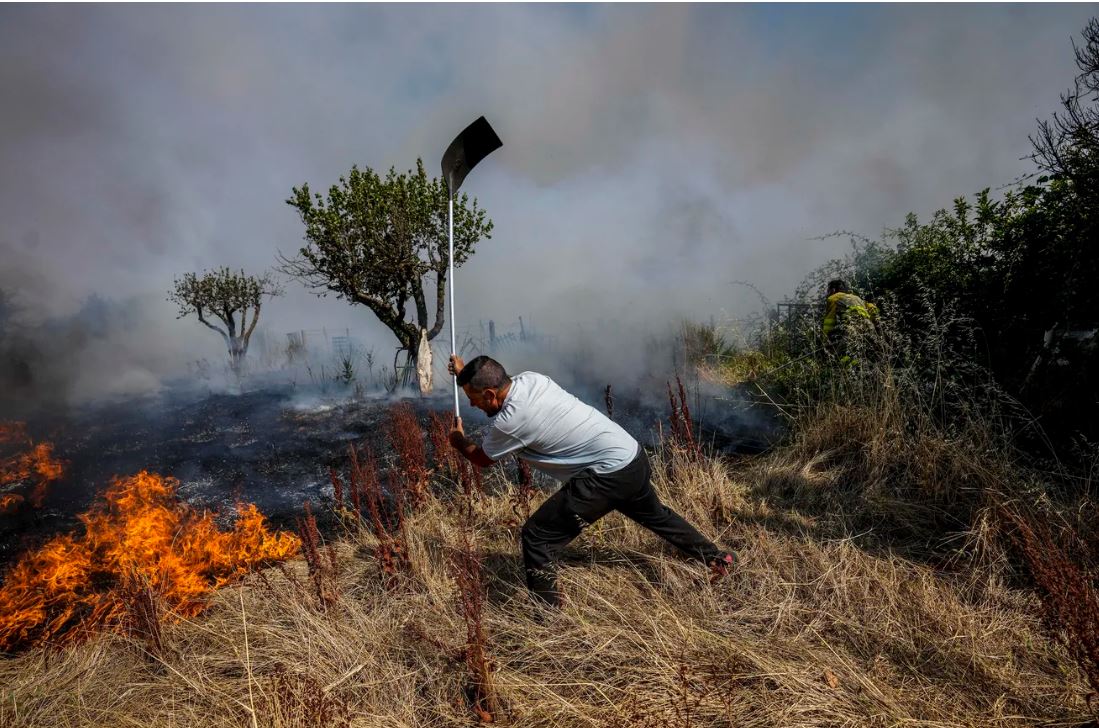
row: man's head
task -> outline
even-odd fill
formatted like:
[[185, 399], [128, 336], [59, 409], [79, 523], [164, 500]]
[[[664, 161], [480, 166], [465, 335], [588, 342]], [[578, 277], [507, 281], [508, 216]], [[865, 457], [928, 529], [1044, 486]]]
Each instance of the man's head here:
[[828, 283], [827, 290], [827, 296], [830, 296], [836, 293], [850, 293], [849, 289], [846, 283], [841, 279], [834, 279]]
[[490, 416], [496, 415], [501, 409], [507, 389], [512, 381], [501, 364], [490, 357], [482, 355], [465, 364], [457, 378], [457, 382], [468, 396], [470, 403]]

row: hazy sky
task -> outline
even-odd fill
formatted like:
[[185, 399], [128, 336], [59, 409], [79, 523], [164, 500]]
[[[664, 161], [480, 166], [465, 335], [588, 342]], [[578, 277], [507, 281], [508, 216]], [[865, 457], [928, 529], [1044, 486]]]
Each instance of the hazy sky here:
[[[177, 322], [163, 296], [176, 274], [225, 264], [259, 271], [300, 245], [303, 227], [285, 200], [294, 184], [324, 189], [353, 165], [410, 169], [419, 155], [436, 175], [442, 150], [459, 129], [485, 114], [505, 142], [465, 183], [495, 221], [495, 234], [458, 275], [459, 326], [482, 317], [508, 321], [523, 313], [551, 329], [578, 318], [670, 319], [681, 314], [729, 316], [757, 302], [730, 280], [751, 279], [772, 299], [781, 298], [813, 267], [847, 249], [846, 240], [811, 240], [839, 228], [874, 236], [914, 211], [923, 216], [985, 186], [997, 187], [1030, 170], [1028, 136], [1074, 78], [1071, 43], [1094, 11], [1094, 5], [938, 5], [371, 6], [0, 6], [0, 285], [15, 286], [26, 305], [48, 301], [51, 313], [71, 312], [92, 292], [111, 297], [144, 296], [147, 315], [172, 339], [179, 331], [220, 344], [195, 322]], [[269, 305], [264, 319], [274, 330], [347, 325], [383, 332], [367, 310], [313, 297], [291, 282], [286, 297]]]

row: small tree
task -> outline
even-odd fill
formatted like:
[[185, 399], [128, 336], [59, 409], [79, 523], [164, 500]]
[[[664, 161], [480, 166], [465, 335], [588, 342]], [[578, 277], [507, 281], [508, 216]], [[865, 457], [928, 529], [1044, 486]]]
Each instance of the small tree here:
[[[422, 160], [418, 160], [415, 172], [397, 174], [392, 167], [384, 179], [372, 170], [355, 167], [328, 190], [327, 201], [320, 193], [311, 194], [308, 184], [293, 189], [288, 204], [297, 210], [305, 226], [305, 245], [294, 258], [282, 258], [282, 271], [299, 279], [322, 296], [330, 292], [355, 304], [365, 305], [395, 334], [406, 357], [406, 373], [413, 371], [422, 335], [431, 342], [444, 326], [445, 290], [449, 259], [447, 232], [447, 189], [443, 180], [427, 177]], [[491, 238], [492, 221], [464, 194], [454, 204], [454, 244], [456, 268], [466, 261], [481, 238]], [[427, 289], [434, 288], [434, 321], [430, 321]], [[414, 319], [409, 320], [405, 311], [409, 300], [415, 305]]]
[[[239, 375], [247, 352], [251, 336], [258, 321], [263, 297], [279, 296], [282, 291], [269, 274], [254, 276], [223, 267], [214, 271], [204, 271], [201, 277], [193, 273], [187, 273], [175, 281], [167, 299], [179, 305], [179, 319], [194, 313], [200, 322], [221, 335], [227, 345], [232, 371]], [[223, 326], [210, 322], [210, 316], [217, 318]]]

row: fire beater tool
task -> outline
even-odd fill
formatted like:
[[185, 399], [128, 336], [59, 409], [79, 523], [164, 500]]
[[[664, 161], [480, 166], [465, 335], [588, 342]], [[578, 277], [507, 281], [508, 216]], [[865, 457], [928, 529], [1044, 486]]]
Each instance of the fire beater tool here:
[[[503, 144], [484, 116], [481, 116], [462, 131], [448, 146], [442, 158], [442, 172], [448, 188], [448, 220], [450, 316], [451, 350], [453, 356], [456, 352], [454, 278], [453, 211], [453, 202], [457, 192], [468, 173], [484, 158]], [[453, 384], [455, 417], [459, 416], [459, 398], [456, 377], [453, 377]]]

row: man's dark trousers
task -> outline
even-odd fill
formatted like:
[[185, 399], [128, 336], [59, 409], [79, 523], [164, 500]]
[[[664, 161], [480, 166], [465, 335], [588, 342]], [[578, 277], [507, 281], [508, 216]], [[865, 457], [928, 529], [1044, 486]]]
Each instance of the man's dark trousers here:
[[688, 556], [708, 563], [723, 556], [724, 552], [679, 515], [662, 503], [651, 485], [651, 467], [643, 448], [639, 448], [639, 453], [631, 463], [615, 472], [600, 475], [586, 469], [569, 480], [530, 517], [522, 528], [522, 549], [528, 587], [535, 596], [551, 604], [560, 604], [553, 566], [561, 552], [582, 530], [612, 510], [616, 510], [668, 541]]

